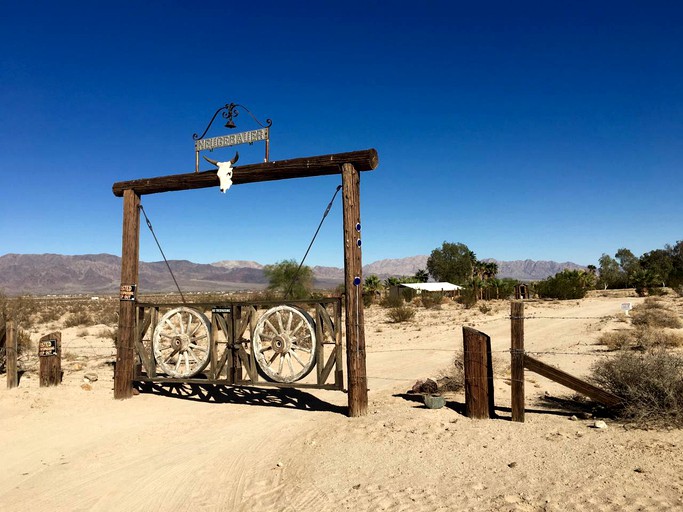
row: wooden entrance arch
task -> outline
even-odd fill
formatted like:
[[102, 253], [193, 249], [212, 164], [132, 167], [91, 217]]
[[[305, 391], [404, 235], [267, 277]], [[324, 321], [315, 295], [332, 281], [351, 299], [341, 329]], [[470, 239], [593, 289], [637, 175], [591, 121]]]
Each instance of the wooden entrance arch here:
[[[368, 402], [362, 293], [352, 293], [362, 285], [362, 260], [360, 242], [360, 172], [374, 170], [378, 164], [378, 155], [375, 149], [247, 165], [234, 167], [232, 181], [234, 186], [255, 182], [340, 174], [342, 178], [344, 251], [344, 273], [346, 290], [345, 311], [349, 415], [353, 417], [366, 415]], [[122, 291], [126, 286], [138, 284], [139, 253], [140, 197], [147, 194], [213, 187], [220, 183], [215, 170], [202, 172], [172, 175], [114, 183], [112, 189], [115, 196], [123, 197], [123, 223], [121, 279]], [[116, 365], [114, 379], [114, 398], [119, 399], [132, 397], [135, 357], [135, 321], [137, 298], [137, 289], [132, 300], [121, 300], [120, 307]]]

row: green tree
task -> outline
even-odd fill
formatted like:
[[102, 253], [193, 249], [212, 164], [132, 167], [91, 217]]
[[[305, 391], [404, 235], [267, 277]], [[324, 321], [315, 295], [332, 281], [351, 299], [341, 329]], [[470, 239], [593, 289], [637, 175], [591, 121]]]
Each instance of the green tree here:
[[364, 293], [376, 293], [382, 290], [383, 286], [382, 287], [382, 282], [378, 276], [374, 274], [372, 274], [365, 278], [364, 283], [363, 289]]
[[312, 288], [313, 278], [313, 272], [311, 268], [307, 266], [302, 266], [299, 270], [299, 265], [294, 259], [280, 261], [274, 264], [265, 266], [263, 270], [266, 277], [269, 283], [268, 289], [275, 292], [282, 293], [285, 298], [292, 298], [297, 299], [309, 297]]
[[640, 269], [639, 259], [627, 248], [621, 248], [615, 253], [615, 257], [626, 276], [626, 285], [631, 286], [632, 277], [635, 272]]
[[536, 290], [539, 296], [543, 298], [570, 299], [579, 299], [584, 297], [589, 289], [592, 289], [595, 283], [594, 278], [589, 272], [565, 269], [554, 276], [541, 281], [536, 284]]
[[465, 284], [474, 277], [474, 264], [476, 261], [476, 256], [465, 244], [444, 242], [441, 248], [434, 249], [427, 261], [427, 269], [429, 273], [437, 281], [443, 281], [450, 282], [454, 284]]
[[665, 249], [658, 249], [643, 254], [640, 258], [640, 267], [644, 270], [654, 274], [654, 280], [662, 284], [660, 286], [666, 286], [669, 276], [673, 269], [673, 261], [670, 252]]
[[669, 253], [672, 263], [672, 269], [669, 275], [668, 285], [672, 287], [683, 286], [683, 241], [678, 241], [675, 245], [671, 246], [667, 244], [664, 249]]
[[621, 270], [618, 262], [613, 258], [606, 254], [602, 254], [599, 260], [599, 285], [607, 289], [619, 288], [626, 285], [626, 280], [625, 275]]
[[418, 281], [416, 282], [424, 283], [428, 282], [429, 278], [429, 273], [427, 270], [423, 269], [418, 269], [414, 276], [414, 278]]

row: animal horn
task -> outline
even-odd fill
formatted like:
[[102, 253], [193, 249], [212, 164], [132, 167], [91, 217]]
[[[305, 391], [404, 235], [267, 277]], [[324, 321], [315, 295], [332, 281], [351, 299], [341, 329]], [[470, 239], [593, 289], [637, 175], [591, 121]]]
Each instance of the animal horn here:
[[233, 165], [239, 160], [239, 152], [237, 151], [234, 158], [230, 160], [232, 166]]
[[203, 158], [208, 162], [216, 166], [218, 166], [218, 162], [215, 160], [213, 160], [203, 155]]

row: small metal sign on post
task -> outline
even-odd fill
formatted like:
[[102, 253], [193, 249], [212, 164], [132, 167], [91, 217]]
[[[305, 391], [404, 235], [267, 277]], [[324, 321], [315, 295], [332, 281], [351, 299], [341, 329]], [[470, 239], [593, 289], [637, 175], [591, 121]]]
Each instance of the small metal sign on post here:
[[[269, 162], [269, 129], [272, 125], [272, 119], [266, 119], [266, 125], [262, 124], [246, 107], [240, 104], [233, 103], [229, 103], [218, 109], [214, 114], [207, 127], [201, 135], [193, 134], [193, 139], [195, 142], [195, 172], [199, 173], [199, 152], [205, 150], [213, 151], [213, 149], [234, 146], [242, 144], [247, 144], [252, 145], [254, 142], [265, 141], [265, 155], [264, 162]], [[234, 120], [239, 114], [238, 108], [245, 110], [260, 127], [259, 129], [205, 139], [204, 138], [216, 117], [221, 111], [223, 116], [227, 121], [225, 127], [231, 129], [236, 128]]]
[[57, 355], [57, 339], [45, 339], [39, 341], [39, 357], [47, 357]]
[[627, 302], [621, 304], [621, 308], [624, 312], [626, 316], [629, 316], [629, 312], [632, 308], [632, 303], [628, 302]]
[[136, 292], [137, 284], [132, 284], [130, 285], [120, 285], [120, 301], [136, 301]]

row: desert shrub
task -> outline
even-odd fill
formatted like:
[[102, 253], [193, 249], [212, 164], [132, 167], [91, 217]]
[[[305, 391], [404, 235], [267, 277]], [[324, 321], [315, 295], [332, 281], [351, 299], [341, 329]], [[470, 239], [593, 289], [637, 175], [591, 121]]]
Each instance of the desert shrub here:
[[676, 287], [675, 286], [674, 290], [676, 294], [680, 297], [683, 297], [683, 285], [680, 285]]
[[389, 320], [393, 323], [400, 323], [405, 322], [410, 320], [414, 317], [415, 313], [414, 309], [408, 306], [401, 305], [401, 306], [390, 308], [387, 313]]
[[81, 309], [75, 312], [70, 313], [68, 317], [64, 320], [64, 327], [67, 328], [73, 327], [93, 325], [93, 320], [89, 313]]
[[423, 292], [421, 295], [422, 305], [426, 308], [433, 308], [441, 305], [443, 298], [443, 293], [437, 292]]
[[38, 322], [43, 323], [48, 323], [56, 321], [61, 317], [62, 313], [58, 308], [54, 307], [47, 307], [47, 306], [38, 311], [37, 318]]
[[437, 380], [438, 388], [439, 392], [447, 392], [445, 391], [456, 392], [461, 391], [464, 387], [465, 382], [464, 371], [464, 359], [462, 353], [456, 353], [456, 354], [452, 363]]
[[381, 306], [385, 308], [395, 308], [400, 307], [404, 304], [403, 297], [399, 296], [394, 296], [386, 295], [380, 303]]
[[683, 357], [661, 350], [640, 353], [629, 351], [622, 351], [612, 358], [599, 361], [592, 367], [592, 379], [600, 386], [623, 399], [625, 404], [616, 412], [622, 418], [639, 422], [653, 422], [665, 425], [683, 426]]
[[479, 305], [479, 308], [478, 308], [481, 313], [486, 314], [490, 313], [492, 311], [492, 307], [486, 304], [487, 303], [483, 303]]
[[28, 329], [32, 326], [31, 321], [31, 316], [37, 313], [36, 304], [35, 300], [28, 297], [21, 296], [12, 298], [0, 293], [0, 325], [4, 325], [7, 320], [13, 320], [17, 326]]
[[637, 349], [644, 350], [656, 348], [671, 348], [683, 346], [683, 334], [678, 332], [646, 327], [641, 327], [636, 329], [622, 330], [613, 331], [605, 333], [599, 338], [599, 343], [605, 345], [611, 350], [632, 349]]
[[598, 343], [606, 346], [611, 350], [619, 350], [632, 347], [635, 343], [635, 331], [630, 329], [621, 329], [619, 330], [603, 333], [598, 340]]
[[659, 301], [652, 299], [647, 299], [644, 304], [634, 307], [630, 314], [633, 325], [664, 328], [679, 328], [683, 327], [683, 323], [677, 313], [663, 306]]
[[77, 334], [78, 337], [86, 337], [90, 334], [88, 329], [87, 328], [83, 328], [78, 331]]
[[477, 300], [477, 296], [475, 290], [471, 288], [465, 288], [460, 290], [460, 294], [457, 299], [457, 302], [463, 305], [466, 309], [470, 309], [476, 304]]

